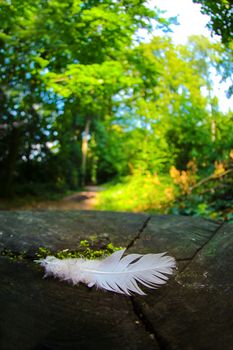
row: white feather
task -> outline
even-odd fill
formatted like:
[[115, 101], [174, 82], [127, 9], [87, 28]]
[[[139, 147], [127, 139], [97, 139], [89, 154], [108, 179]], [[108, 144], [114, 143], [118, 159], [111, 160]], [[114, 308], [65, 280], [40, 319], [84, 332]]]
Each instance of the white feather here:
[[129, 295], [133, 292], [141, 295], [145, 295], [138, 285], [138, 282], [147, 287], [152, 288], [156, 288], [160, 285], [166, 283], [168, 278], [167, 275], [171, 275], [176, 265], [175, 259], [169, 256], [165, 255], [167, 253], [157, 254], [148, 254], [144, 255], [136, 254], [132, 254], [122, 257], [125, 251], [125, 249], [114, 252], [114, 253], [108, 257], [102, 260], [91, 260], [71, 258], [60, 260], [53, 256], [49, 256], [39, 262], [45, 269], [45, 277], [51, 275], [75, 284], [82, 282], [86, 284], [90, 287], [94, 286], [110, 291]]

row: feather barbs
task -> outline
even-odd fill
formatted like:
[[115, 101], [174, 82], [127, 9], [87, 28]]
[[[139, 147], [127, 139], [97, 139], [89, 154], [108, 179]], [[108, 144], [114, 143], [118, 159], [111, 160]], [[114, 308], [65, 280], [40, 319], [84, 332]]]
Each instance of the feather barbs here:
[[116, 252], [102, 260], [91, 260], [71, 258], [61, 260], [55, 257], [51, 256], [46, 257], [46, 259], [39, 260], [40, 265], [45, 268], [45, 277], [51, 275], [63, 280], [70, 282], [75, 285], [80, 282], [84, 283], [89, 287], [93, 287], [94, 285], [98, 288], [122, 294], [130, 295], [133, 293], [137, 293], [141, 295], [145, 295], [137, 283], [139, 283], [149, 288], [157, 288], [161, 285], [166, 283], [169, 278], [167, 276], [172, 274], [174, 269], [176, 266], [175, 259], [163, 253], [159, 254], [148, 254], [144, 255], [138, 254], [130, 254], [123, 257], [125, 249], [123, 249]]

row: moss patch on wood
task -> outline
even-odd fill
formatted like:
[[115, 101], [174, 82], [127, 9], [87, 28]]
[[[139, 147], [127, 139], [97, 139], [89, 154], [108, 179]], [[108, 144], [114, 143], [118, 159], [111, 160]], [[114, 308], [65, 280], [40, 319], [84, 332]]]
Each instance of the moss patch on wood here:
[[45, 247], [39, 247], [38, 251], [32, 252], [16, 252], [9, 249], [6, 249], [1, 252], [1, 255], [6, 257], [12, 260], [22, 260], [29, 259], [27, 260], [42, 259], [52, 255], [60, 259], [71, 258], [77, 258], [92, 259], [101, 258], [110, 255], [114, 252], [123, 248], [121, 247], [114, 246], [111, 242], [101, 246], [102, 247], [98, 248], [91, 242], [87, 240], [81, 240], [78, 245], [78, 248], [73, 250], [69, 249], [65, 249], [57, 251], [53, 251]]

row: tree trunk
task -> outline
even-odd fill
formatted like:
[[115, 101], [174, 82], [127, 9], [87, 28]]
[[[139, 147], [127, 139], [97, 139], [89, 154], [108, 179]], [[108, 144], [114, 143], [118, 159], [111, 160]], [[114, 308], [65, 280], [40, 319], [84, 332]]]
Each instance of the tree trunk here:
[[216, 140], [216, 117], [218, 105], [217, 104], [216, 99], [211, 97], [211, 90], [210, 86], [208, 91], [210, 104], [211, 116], [211, 126], [210, 124], [211, 132], [211, 140], [214, 144]]
[[[215, 142], [216, 140], [216, 121], [213, 119], [211, 121], [211, 138], [212, 142]], [[212, 117], [213, 118], [213, 114]]]
[[82, 156], [81, 173], [81, 185], [84, 186], [86, 181], [86, 166], [88, 150], [88, 138], [90, 129], [91, 119], [90, 117], [87, 117], [84, 132], [82, 138]]
[[20, 143], [21, 131], [21, 125], [19, 122], [19, 125], [16, 125], [12, 127], [12, 129], [9, 142], [9, 150], [8, 155], [4, 162], [3, 177], [1, 193], [4, 197], [11, 197], [13, 194], [13, 187], [14, 175], [18, 153]]

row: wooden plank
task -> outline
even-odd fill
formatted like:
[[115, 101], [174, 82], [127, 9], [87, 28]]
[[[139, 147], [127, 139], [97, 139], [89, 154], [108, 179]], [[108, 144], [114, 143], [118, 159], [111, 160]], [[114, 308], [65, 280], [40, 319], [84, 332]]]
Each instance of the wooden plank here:
[[122, 213], [87, 211], [31, 211], [0, 211], [0, 252], [4, 249], [10, 249], [18, 252], [34, 250], [41, 246], [54, 250], [69, 249], [77, 249], [80, 240], [87, 239], [91, 240], [94, 238], [112, 242], [114, 245], [126, 247], [133, 239], [149, 215], [144, 214]]
[[154, 253], [167, 252], [177, 259], [190, 259], [195, 253], [214, 233], [219, 226], [219, 223], [199, 218], [183, 216], [163, 215], [153, 215], [139, 238], [135, 243], [129, 252], [144, 253]]
[[138, 309], [152, 326], [160, 340], [162, 346], [171, 350], [183, 349], [188, 350], [197, 350], [201, 349], [210, 350], [229, 350], [233, 349], [233, 256], [233, 224], [225, 224], [199, 252], [182, 273], [178, 273], [173, 281], [164, 288], [156, 291], [151, 291], [147, 297], [143, 299], [138, 297], [134, 298]]
[[[10, 349], [90, 349], [102, 347], [104, 349], [144, 349], [195, 350], [204, 349], [229, 350], [233, 348], [233, 237], [233, 224], [224, 224], [221, 228], [219, 223], [198, 218], [157, 215], [153, 215], [147, 225], [128, 252], [145, 253], [167, 251], [178, 259], [182, 267], [167, 285], [157, 290], [146, 289], [147, 296], [130, 298], [112, 293], [90, 290], [83, 285], [75, 287], [53, 279], [42, 279], [43, 272], [30, 261], [12, 262], [5, 258], [0, 258], [0, 298], [1, 306], [0, 321], [1, 333], [0, 348]], [[41, 246], [45, 246], [54, 250], [67, 248], [74, 249], [80, 239], [86, 239], [95, 235], [100, 238], [104, 233], [116, 245], [125, 246], [134, 241], [149, 216], [140, 214], [97, 212], [42, 212], [0, 212], [0, 233], [1, 247], [20, 251]]]
[[1, 302], [0, 325], [0, 348], [6, 350], [37, 350], [48, 349], [52, 350], [95, 349], [111, 349], [115, 350], [124, 349], [132, 350], [141, 349], [158, 350], [159, 346], [153, 336], [149, 333], [134, 312], [130, 298], [121, 295], [90, 289], [83, 285], [75, 287], [52, 278], [42, 279], [43, 272], [31, 262], [12, 262], [5, 258], [0, 258], [0, 298]]

